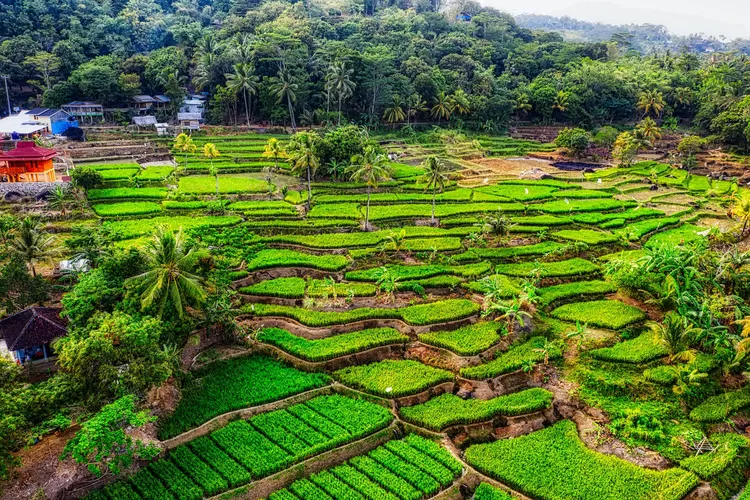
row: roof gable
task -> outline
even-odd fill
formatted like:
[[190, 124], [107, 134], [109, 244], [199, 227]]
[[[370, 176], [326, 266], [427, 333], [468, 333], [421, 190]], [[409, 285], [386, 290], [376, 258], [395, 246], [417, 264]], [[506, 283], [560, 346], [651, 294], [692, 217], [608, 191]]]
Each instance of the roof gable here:
[[60, 309], [42, 307], [31, 307], [10, 316], [0, 321], [0, 334], [5, 340], [8, 350], [14, 351], [50, 342], [67, 334], [67, 321], [59, 316]]

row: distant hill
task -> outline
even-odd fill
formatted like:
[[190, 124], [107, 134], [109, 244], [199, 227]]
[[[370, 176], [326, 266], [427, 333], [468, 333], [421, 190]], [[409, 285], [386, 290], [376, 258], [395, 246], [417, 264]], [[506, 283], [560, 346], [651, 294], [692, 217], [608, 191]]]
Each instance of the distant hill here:
[[545, 15], [530, 14], [516, 15], [516, 20], [519, 25], [528, 29], [550, 31], [559, 33], [568, 41], [606, 42], [612, 40], [630, 44], [631, 48], [643, 53], [647, 53], [669, 49], [676, 51], [687, 50], [698, 53], [706, 53], [730, 51], [736, 50], [750, 55], [750, 39], [739, 39], [728, 41], [701, 34], [695, 34], [687, 36], [680, 36], [670, 33], [665, 26], [653, 24], [638, 24], [616, 25], [594, 22], [583, 21], [569, 17], [557, 17]]

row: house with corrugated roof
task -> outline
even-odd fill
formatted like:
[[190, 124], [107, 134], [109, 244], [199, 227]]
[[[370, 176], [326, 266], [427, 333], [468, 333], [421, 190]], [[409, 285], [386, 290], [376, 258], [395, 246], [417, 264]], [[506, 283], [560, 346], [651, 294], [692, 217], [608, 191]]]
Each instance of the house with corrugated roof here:
[[8, 356], [17, 363], [24, 363], [36, 361], [47, 361], [51, 357], [56, 356], [51, 344], [56, 339], [67, 335], [67, 319], [60, 317], [60, 309], [44, 307], [29, 307], [29, 308], [0, 320], [0, 355]]

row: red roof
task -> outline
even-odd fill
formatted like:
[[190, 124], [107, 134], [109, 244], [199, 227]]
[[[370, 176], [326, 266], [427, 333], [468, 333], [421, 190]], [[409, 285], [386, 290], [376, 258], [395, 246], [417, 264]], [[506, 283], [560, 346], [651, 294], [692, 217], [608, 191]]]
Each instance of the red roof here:
[[0, 156], [0, 161], [17, 160], [47, 160], [51, 159], [57, 155], [56, 151], [52, 149], [44, 148], [37, 146], [35, 142], [31, 141], [19, 141], [15, 149], [3, 152]]

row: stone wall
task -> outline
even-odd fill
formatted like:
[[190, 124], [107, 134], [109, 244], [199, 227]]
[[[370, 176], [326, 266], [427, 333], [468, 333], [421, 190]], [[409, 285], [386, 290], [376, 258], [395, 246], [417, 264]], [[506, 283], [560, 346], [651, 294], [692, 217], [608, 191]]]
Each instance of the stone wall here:
[[20, 182], [16, 183], [0, 182], [0, 199], [11, 202], [18, 201], [23, 198], [34, 198], [38, 200], [45, 197], [57, 186], [67, 187], [68, 183], [58, 182], [34, 182], [26, 183]]

